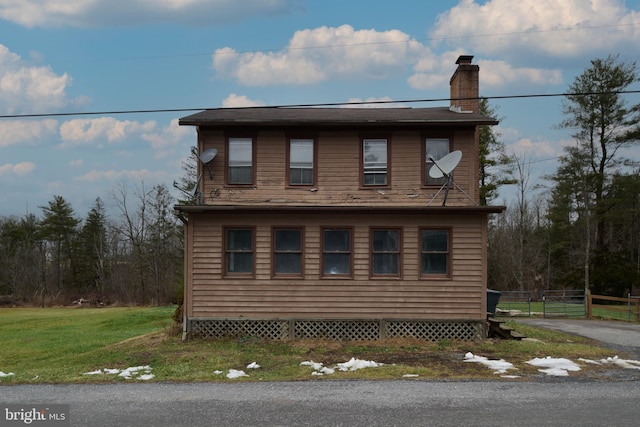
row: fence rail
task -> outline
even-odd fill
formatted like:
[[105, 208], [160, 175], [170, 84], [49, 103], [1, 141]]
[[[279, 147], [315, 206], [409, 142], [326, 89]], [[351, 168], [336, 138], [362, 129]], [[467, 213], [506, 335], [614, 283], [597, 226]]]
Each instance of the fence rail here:
[[[628, 295], [626, 298], [613, 297], [600, 295], [588, 295], [588, 317], [595, 317], [612, 318], [620, 320], [635, 321], [640, 321], [640, 297]], [[606, 301], [611, 303], [594, 303], [594, 301]]]
[[496, 315], [501, 316], [521, 316], [568, 317], [585, 317], [587, 313], [586, 302], [584, 291], [580, 290], [547, 290], [542, 292], [512, 291], [506, 291], [502, 292], [498, 303]]

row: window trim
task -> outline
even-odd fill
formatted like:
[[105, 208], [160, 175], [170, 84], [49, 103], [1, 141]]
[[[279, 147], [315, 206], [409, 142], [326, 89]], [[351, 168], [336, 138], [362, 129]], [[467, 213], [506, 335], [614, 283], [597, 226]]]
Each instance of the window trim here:
[[[379, 226], [375, 227], [370, 227], [369, 234], [369, 274], [370, 278], [375, 279], [381, 278], [386, 279], [393, 278], [402, 279], [403, 275], [403, 232], [402, 227], [390, 227]], [[374, 252], [373, 242], [374, 244], [373, 235], [375, 231], [396, 231], [398, 234], [398, 248], [397, 252]], [[397, 260], [398, 272], [394, 274], [374, 273], [374, 253], [389, 253], [397, 255]]]
[[[304, 277], [305, 266], [304, 265], [305, 256], [304, 245], [305, 240], [304, 231], [304, 227], [276, 226], [272, 226], [271, 231], [272, 240], [271, 247], [271, 273], [273, 278], [299, 278]], [[295, 230], [300, 232], [300, 252], [276, 252], [276, 232], [280, 230]], [[276, 256], [280, 253], [295, 253], [300, 255], [300, 273], [278, 273], [276, 270]]]
[[[319, 271], [321, 279], [352, 279], [354, 272], [354, 227], [326, 226], [321, 226], [320, 229], [320, 271]], [[345, 230], [349, 231], [349, 270], [349, 274], [325, 274], [325, 252], [325, 230]], [[347, 253], [345, 252], [337, 252], [340, 253]]]
[[[391, 164], [392, 166], [391, 147], [392, 144], [390, 135], [386, 134], [365, 134], [360, 136], [359, 153], [359, 160], [360, 164], [359, 168], [360, 172], [359, 174], [360, 186], [361, 189], [376, 188], [376, 189], [383, 188], [390, 188], [392, 184]], [[385, 140], [386, 142], [387, 153], [386, 166], [386, 184], [365, 184], [364, 174], [365, 176], [364, 157], [364, 144], [366, 140]]]
[[[242, 225], [240, 226], [223, 226], [223, 244], [222, 251], [223, 277], [244, 278], [255, 278], [256, 274], [256, 257], [257, 253], [256, 248], [256, 226], [246, 226]], [[230, 252], [228, 249], [228, 232], [233, 230], [249, 230], [252, 234], [252, 270], [250, 273], [230, 272], [228, 262], [228, 255]], [[246, 253], [245, 251], [240, 253]]]
[[[251, 187], [256, 185], [257, 156], [257, 140], [254, 134], [230, 134], [225, 136], [225, 185], [232, 187]], [[250, 139], [252, 146], [252, 159], [251, 163], [252, 171], [252, 183], [230, 183], [230, 170], [229, 161], [231, 140], [236, 139]]]
[[[453, 250], [452, 246], [453, 238], [453, 231], [452, 227], [442, 227], [431, 226], [427, 227], [420, 227], [418, 231], [418, 248], [419, 260], [418, 264], [419, 272], [420, 279], [443, 280], [451, 280], [453, 272]], [[423, 249], [423, 236], [422, 238], [423, 231], [430, 231], [428, 230], [441, 231], [447, 231], [447, 246], [446, 259], [447, 273], [424, 273], [422, 270], [422, 257], [424, 253], [442, 253], [440, 252], [424, 252]]]
[[451, 132], [438, 132], [434, 133], [426, 133], [421, 136], [421, 184], [423, 188], [432, 188], [442, 186], [443, 182], [436, 184], [429, 184], [427, 181], [427, 163], [426, 152], [427, 141], [431, 139], [447, 139], [449, 143], [448, 152], [450, 154], [453, 150], [453, 138]]
[[[315, 187], [317, 184], [318, 162], [318, 145], [316, 136], [293, 134], [291, 134], [287, 136], [286, 144], [285, 185], [286, 188], [298, 188]], [[313, 147], [312, 176], [312, 184], [291, 184], [291, 142], [294, 140], [308, 140], [312, 141]]]

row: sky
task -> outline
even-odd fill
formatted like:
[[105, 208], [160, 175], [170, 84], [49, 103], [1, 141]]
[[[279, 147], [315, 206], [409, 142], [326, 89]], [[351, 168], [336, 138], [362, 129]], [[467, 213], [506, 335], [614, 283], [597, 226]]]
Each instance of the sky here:
[[[459, 54], [472, 55], [480, 68], [480, 92], [484, 97], [560, 93], [595, 59], [618, 53], [621, 61], [634, 61], [640, 53], [640, 0], [439, 0], [352, 1], [311, 0], [0, 0], [0, 216], [36, 214], [57, 195], [64, 197], [83, 218], [99, 196], [109, 210], [114, 189], [123, 185], [132, 189], [172, 183], [183, 175], [181, 167], [196, 139], [193, 127], [178, 126], [178, 119], [204, 108], [389, 101], [395, 106], [425, 107], [449, 105], [445, 102], [408, 102], [449, 97], [448, 83]], [[572, 144], [570, 130], [556, 128], [562, 117], [561, 97], [490, 100], [502, 121], [495, 129], [509, 150], [527, 164], [532, 184], [554, 171], [564, 146]], [[502, 192], [495, 204], [510, 204], [509, 189]], [[626, 99], [632, 104], [640, 103], [640, 94], [629, 94]]]

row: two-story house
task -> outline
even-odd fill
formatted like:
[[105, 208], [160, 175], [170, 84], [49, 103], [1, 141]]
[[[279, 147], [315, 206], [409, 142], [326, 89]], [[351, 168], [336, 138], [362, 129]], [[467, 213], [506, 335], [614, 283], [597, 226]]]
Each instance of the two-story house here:
[[[451, 80], [451, 106], [430, 108], [248, 108], [206, 110], [180, 119], [180, 124], [196, 126], [199, 159], [198, 205], [175, 207], [185, 223], [185, 272], [184, 325], [186, 336], [248, 335], [280, 339], [310, 337], [356, 340], [406, 336], [428, 339], [475, 339], [484, 336], [486, 316], [487, 214], [501, 212], [505, 207], [479, 206], [479, 179], [478, 126], [498, 124], [496, 120], [478, 113], [478, 66], [471, 63], [472, 56], [461, 56]], [[443, 156], [459, 150], [451, 180], [429, 173]]]

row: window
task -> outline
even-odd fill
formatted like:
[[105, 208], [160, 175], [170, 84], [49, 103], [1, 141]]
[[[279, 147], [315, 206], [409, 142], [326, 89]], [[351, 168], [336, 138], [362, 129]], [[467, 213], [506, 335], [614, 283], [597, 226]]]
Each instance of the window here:
[[367, 186], [380, 185], [388, 185], [388, 175], [387, 171], [388, 165], [388, 145], [386, 139], [363, 139], [363, 185]]
[[351, 258], [352, 260], [351, 249], [352, 245], [351, 240], [351, 229], [323, 229], [322, 241], [323, 261], [323, 274], [327, 276], [340, 275], [351, 275]]
[[253, 152], [253, 142], [252, 138], [229, 138], [228, 143], [228, 175], [227, 180], [228, 184], [250, 185], [254, 183]]
[[435, 275], [450, 276], [450, 250], [449, 246], [450, 236], [450, 231], [447, 229], [421, 229], [421, 275]]
[[228, 228], [225, 232], [225, 272], [228, 274], [252, 274], [254, 267], [254, 229], [232, 228]]
[[273, 229], [274, 275], [293, 275], [298, 276], [302, 275], [302, 229]]
[[289, 185], [314, 185], [314, 139], [290, 139], [289, 144]]
[[388, 229], [374, 229], [371, 234], [371, 249], [372, 253], [371, 266], [371, 275], [400, 276], [400, 230]]
[[445, 182], [445, 178], [431, 178], [429, 174], [430, 169], [435, 166], [431, 159], [433, 158], [437, 161], [449, 153], [449, 139], [445, 138], [427, 138], [425, 143], [426, 161], [425, 185], [441, 185]]

